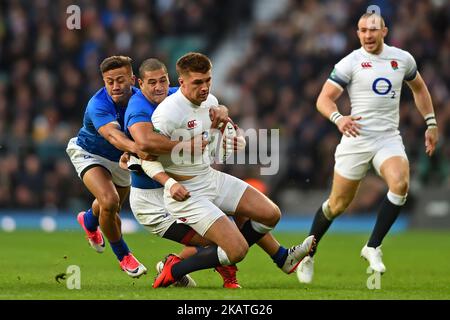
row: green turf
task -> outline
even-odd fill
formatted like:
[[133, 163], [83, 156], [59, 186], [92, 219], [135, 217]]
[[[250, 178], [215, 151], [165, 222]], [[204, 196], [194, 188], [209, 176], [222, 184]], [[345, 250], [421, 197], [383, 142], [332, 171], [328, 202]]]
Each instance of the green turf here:
[[[154, 264], [168, 253], [180, 251], [181, 245], [161, 239], [144, 232], [124, 237], [137, 257], [148, 267], [150, 273], [134, 281], [121, 271], [109, 246], [103, 254], [98, 254], [89, 248], [81, 232], [72, 231], [51, 233], [18, 231], [13, 233], [0, 232], [0, 244], [2, 256], [0, 260], [0, 299], [173, 299], [177, 300], [214, 299], [266, 299], [270, 300], [285, 299], [289, 300], [300, 299], [450, 299], [450, 232], [408, 232], [389, 235], [383, 245], [384, 259], [388, 272], [381, 277], [381, 290], [369, 290], [365, 285], [370, 274], [366, 274], [367, 263], [359, 257], [359, 252], [367, 238], [368, 234], [328, 234], [321, 243], [319, 253], [316, 257], [316, 270], [314, 283], [308, 286], [299, 284], [295, 274], [288, 276], [281, 272], [260, 248], [252, 248], [244, 261], [239, 264], [238, 278], [243, 290], [228, 290], [221, 288], [221, 277], [212, 270], [199, 271], [192, 275], [198, 283], [198, 288], [184, 289], [172, 287], [159, 289], [150, 288], [155, 275]], [[79, 265], [81, 272], [81, 290], [68, 290], [64, 281], [57, 283], [55, 275], [65, 272], [68, 265]], [[277, 237], [282, 244], [291, 245], [299, 242], [307, 235], [278, 233]]]

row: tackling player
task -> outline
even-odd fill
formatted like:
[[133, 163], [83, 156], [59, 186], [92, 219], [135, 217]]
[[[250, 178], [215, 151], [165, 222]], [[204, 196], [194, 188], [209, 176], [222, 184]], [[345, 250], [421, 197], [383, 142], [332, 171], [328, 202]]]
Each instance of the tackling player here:
[[[399, 122], [399, 106], [402, 84], [404, 80], [413, 92], [416, 107], [423, 117], [427, 127], [425, 134], [425, 151], [429, 156], [433, 155], [438, 139], [438, 131], [431, 98], [427, 87], [419, 73], [414, 59], [410, 53], [395, 47], [386, 45], [384, 39], [388, 32], [383, 17], [374, 13], [365, 13], [359, 20], [357, 33], [362, 47], [352, 52], [337, 63], [329, 78], [324, 85], [317, 101], [317, 108], [321, 114], [332, 121], [343, 135], [341, 141], [336, 150], [333, 183], [330, 196], [317, 211], [310, 231], [319, 241], [325, 233], [335, 218], [344, 212], [354, 198], [361, 180], [371, 165], [387, 184], [390, 189], [381, 205], [373, 231], [368, 241], [361, 251], [361, 256], [369, 262], [370, 268], [376, 272], [384, 273], [386, 268], [382, 260], [381, 243], [396, 219], [407, 198], [409, 183], [409, 164], [398, 128]], [[300, 282], [310, 283], [313, 277], [314, 253], [304, 259], [297, 270]], [[335, 102], [341, 95], [346, 87], [351, 103], [351, 115], [345, 116], [340, 114]]]
[[138, 277], [148, 270], [133, 256], [124, 240], [121, 232], [120, 209], [130, 189], [130, 176], [128, 171], [120, 168], [118, 162], [123, 151], [136, 153], [145, 158], [148, 156], [139, 150], [134, 142], [128, 138], [122, 131], [125, 111], [130, 98], [138, 89], [134, 87], [135, 77], [132, 70], [131, 59], [125, 56], [112, 56], [107, 58], [100, 64], [100, 68], [105, 86], [96, 93], [89, 101], [84, 115], [83, 126], [80, 130], [77, 137], [72, 138], [69, 142], [66, 151], [79, 176], [89, 191], [94, 195], [95, 199], [90, 209], [85, 212], [80, 212], [76, 218], [86, 234], [89, 244], [99, 253], [104, 252], [105, 244], [103, 236], [98, 227], [99, 226], [110, 243], [112, 249], [120, 263], [120, 268], [132, 277]]

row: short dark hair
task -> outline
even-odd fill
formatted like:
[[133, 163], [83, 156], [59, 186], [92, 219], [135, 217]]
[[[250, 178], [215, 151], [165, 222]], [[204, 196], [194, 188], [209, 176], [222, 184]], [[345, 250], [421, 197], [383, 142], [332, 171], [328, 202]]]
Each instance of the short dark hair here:
[[130, 57], [126, 56], [111, 56], [106, 58], [105, 58], [100, 65], [100, 70], [102, 74], [110, 70], [119, 69], [117, 68], [125, 67], [129, 68], [132, 73], [132, 60]]
[[188, 72], [192, 72], [205, 73], [212, 69], [212, 64], [209, 58], [205, 55], [201, 53], [195, 52], [189, 52], [177, 60], [176, 67], [176, 71], [179, 76]]
[[162, 69], [167, 73], [168, 72], [166, 67], [164, 63], [163, 63], [159, 60], [155, 58], [149, 58], [142, 62], [142, 63], [139, 68], [139, 75], [141, 79], [143, 79], [146, 71], [154, 71]]

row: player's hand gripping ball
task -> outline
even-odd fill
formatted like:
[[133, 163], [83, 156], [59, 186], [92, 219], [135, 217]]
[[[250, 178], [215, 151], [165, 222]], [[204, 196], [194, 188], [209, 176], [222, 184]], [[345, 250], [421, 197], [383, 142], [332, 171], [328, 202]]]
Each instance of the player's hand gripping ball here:
[[219, 123], [219, 130], [214, 133], [211, 138], [211, 143], [210, 147], [212, 156], [221, 163], [225, 163], [226, 161], [232, 154], [234, 149], [235, 139], [237, 136], [237, 127], [231, 119], [232, 118], [228, 118], [226, 122]]

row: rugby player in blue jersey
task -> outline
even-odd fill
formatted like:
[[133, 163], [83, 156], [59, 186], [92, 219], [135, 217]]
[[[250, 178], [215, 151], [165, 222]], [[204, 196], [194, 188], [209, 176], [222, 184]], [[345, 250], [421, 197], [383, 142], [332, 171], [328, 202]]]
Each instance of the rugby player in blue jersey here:
[[104, 252], [105, 244], [102, 232], [106, 237], [119, 261], [121, 269], [132, 277], [138, 277], [148, 270], [133, 256], [123, 238], [121, 231], [121, 221], [118, 214], [130, 188], [130, 175], [128, 171], [120, 168], [118, 163], [121, 155], [124, 151], [138, 154], [141, 157], [148, 157], [145, 153], [141, 152], [134, 142], [123, 133], [124, 115], [129, 99], [138, 89], [134, 87], [135, 79], [130, 58], [125, 56], [112, 56], [105, 59], [100, 65], [100, 69], [105, 85], [89, 101], [84, 115], [83, 126], [80, 130], [77, 137], [72, 138], [69, 142], [66, 150], [79, 176], [87, 188], [95, 198], [91, 208], [78, 214], [77, 219], [86, 233], [89, 244], [99, 253]]

